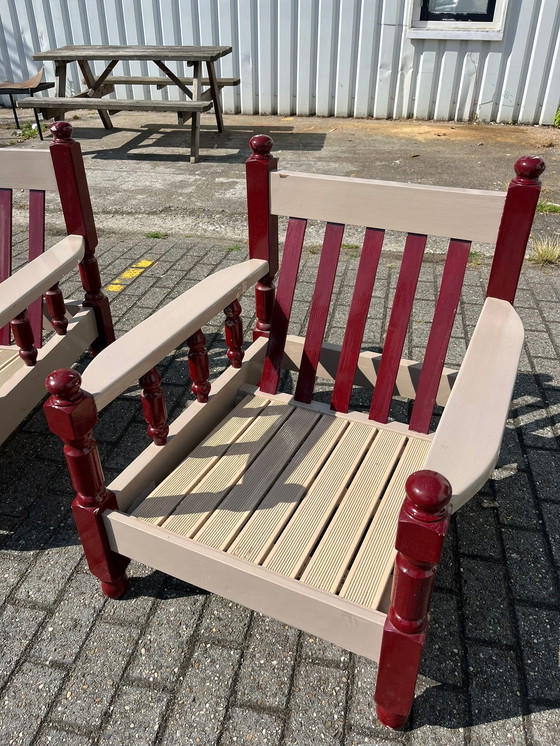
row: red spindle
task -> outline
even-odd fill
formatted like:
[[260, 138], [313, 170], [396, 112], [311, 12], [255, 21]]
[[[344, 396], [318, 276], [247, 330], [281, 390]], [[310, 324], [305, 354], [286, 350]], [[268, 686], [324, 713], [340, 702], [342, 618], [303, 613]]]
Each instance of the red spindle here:
[[471, 243], [467, 241], [452, 240], [449, 245], [437, 303], [429, 336], [409, 426], [413, 430], [426, 433], [428, 432], [450, 338], [458, 306]]
[[[45, 244], [45, 192], [40, 190], [30, 190], [29, 195], [29, 246], [28, 257], [30, 262], [39, 256], [44, 252]], [[43, 300], [41, 296], [30, 304], [28, 308], [28, 314], [36, 345], [39, 349], [42, 345], [43, 315]]]
[[419, 665], [429, 622], [429, 609], [437, 565], [440, 559], [451, 511], [449, 503], [452, 492], [449, 482], [436, 471], [423, 470], [411, 474], [406, 483], [406, 497], [400, 512], [395, 546], [397, 550], [390, 609], [384, 627], [375, 696], [378, 717], [382, 723], [393, 728], [402, 728], [406, 723], [412, 704]]
[[156, 445], [164, 445], [166, 442], [169, 428], [166, 422], [167, 416], [167, 412], [164, 394], [161, 388], [161, 377], [156, 368], [153, 368], [139, 379], [139, 383], [143, 390], [141, 396], [144, 417], [148, 425], [147, 432]]
[[46, 381], [47, 390], [51, 395], [43, 407], [50, 429], [64, 442], [64, 454], [76, 494], [72, 507], [73, 513], [89, 567], [92, 573], [100, 579], [104, 595], [117, 599], [125, 592], [127, 585], [126, 570], [129, 560], [111, 550], [103, 521], [103, 511], [118, 509], [115, 494], [106, 489], [96, 443], [91, 434], [98, 419], [94, 398], [80, 388], [81, 378], [77, 372], [69, 369], [59, 369], [50, 374]]
[[66, 309], [63, 294], [59, 287], [58, 282], [45, 292], [45, 297], [46, 307], [51, 320], [52, 325], [55, 331], [59, 335], [65, 335], [68, 327], [68, 320], [65, 315]]
[[273, 280], [278, 268], [278, 217], [270, 214], [270, 195], [269, 172], [276, 169], [278, 160], [271, 156], [273, 141], [267, 135], [255, 135], [249, 142], [252, 152], [246, 163], [246, 175], [248, 214], [249, 257], [267, 260], [269, 264], [269, 271], [257, 284], [255, 290], [257, 321], [252, 339], [269, 335], [271, 317], [274, 300], [274, 289]]
[[379, 422], [387, 421], [407, 330], [427, 239], [426, 235], [408, 234], [406, 242], [389, 322], [370, 410], [369, 417]]
[[293, 300], [300, 261], [307, 220], [290, 218], [287, 229], [277, 296], [272, 315], [272, 329], [269, 340], [260, 385], [263, 392], [270, 393], [276, 393], [278, 386], [281, 365]]
[[331, 408], [336, 411], [344, 412], [348, 411], [351, 393], [368, 313], [385, 231], [368, 228], [365, 233], [352, 301], [333, 389]]
[[27, 311], [25, 308], [21, 313], [16, 316], [10, 323], [15, 343], [19, 348], [19, 355], [26, 365], [31, 367], [35, 365], [38, 353], [34, 343], [34, 337]]
[[85, 294], [84, 306], [93, 308], [97, 323], [99, 335], [92, 345], [92, 351], [96, 353], [112, 342], [115, 338], [108, 300], [101, 290], [102, 286], [95, 251], [98, 242], [80, 145], [71, 138], [72, 126], [65, 122], [56, 122], [49, 127], [54, 136], [50, 150], [58, 186], [62, 208], [68, 233], [83, 236], [86, 243], [85, 255], [80, 265], [80, 274]]
[[[12, 189], [1, 188], [0, 191], [0, 283], [10, 277], [12, 265]], [[10, 329], [9, 325], [5, 325], [0, 331], [0, 344], [5, 345], [10, 344]]]
[[207, 340], [200, 329], [187, 339], [187, 344], [189, 347], [188, 360], [189, 358], [189, 370], [192, 383], [192, 390], [199, 402], [203, 403], [207, 402], [211, 386], [209, 382], [209, 371], [208, 354], [205, 345]]
[[487, 296], [503, 299], [513, 303], [537, 203], [539, 198], [541, 182], [539, 178], [545, 169], [544, 161], [539, 156], [526, 156], [517, 160], [514, 166], [516, 177], [510, 182], [496, 244], [492, 266], [487, 289]]
[[223, 310], [226, 316], [225, 327], [225, 336], [228, 349], [227, 356], [233, 368], [240, 368], [244, 356], [244, 352], [242, 348], [243, 342], [243, 325], [240, 316], [242, 308], [237, 298]]
[[344, 229], [344, 225], [333, 223], [327, 223], [312, 301], [303, 353], [295, 393], [295, 399], [302, 402], [309, 403], [312, 397], [316, 374], [327, 321]]

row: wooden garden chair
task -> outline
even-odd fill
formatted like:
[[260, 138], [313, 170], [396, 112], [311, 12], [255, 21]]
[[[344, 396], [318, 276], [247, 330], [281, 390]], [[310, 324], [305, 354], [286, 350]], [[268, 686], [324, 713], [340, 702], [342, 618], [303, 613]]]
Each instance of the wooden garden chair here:
[[[210, 276], [146, 320], [97, 357], [81, 377], [74, 371], [55, 371], [46, 382], [51, 395], [44, 408], [51, 428], [64, 442], [67, 462], [77, 494], [72, 506], [91, 571], [100, 578], [104, 594], [117, 598], [126, 590], [125, 568], [131, 558], [380, 662], [375, 698], [379, 720], [392, 727], [402, 727], [408, 718], [427, 628], [430, 597], [450, 514], [476, 493], [488, 478], [497, 459], [523, 341], [523, 327], [512, 305], [537, 200], [543, 163], [537, 156], [518, 159], [508, 194], [278, 171], [268, 136], [253, 137], [247, 173], [250, 260]], [[99, 411], [139, 378], [143, 391], [143, 408], [153, 442], [106, 488], [92, 432]], [[443, 366], [472, 240], [496, 244], [485, 303], [458, 374]], [[423, 363], [400, 359], [428, 234], [451, 238]], [[384, 236], [384, 228], [407, 233], [382, 353], [359, 352]], [[343, 344], [339, 347], [322, 342], [343, 233], [346, 224], [366, 227]], [[305, 339], [287, 334], [307, 219], [327, 222]], [[186, 340], [188, 344], [190, 373], [197, 399], [168, 427], [156, 363]], [[225, 308], [225, 334], [231, 366], [210, 385], [202, 326]], [[255, 282], [257, 318], [253, 344], [243, 354], [239, 296]], [[369, 413], [348, 411], [352, 385], [374, 388]], [[389, 412], [394, 395], [413, 400], [409, 422], [390, 421]], [[278, 267], [277, 215], [289, 217], [275, 301], [273, 280]], [[312, 399], [316, 376], [334, 380], [330, 406]], [[282, 368], [298, 372], [294, 395], [277, 392]], [[434, 404], [445, 406], [436, 431], [429, 432]]]
[[[54, 138], [49, 150], [0, 149], [0, 444], [44, 396], [44, 379], [55, 367], [72, 365], [90, 345], [95, 353], [115, 339], [107, 299], [102, 292], [95, 251], [97, 238], [80, 146], [71, 137], [72, 128], [68, 123], [58, 122], [51, 126]], [[28, 263], [12, 274], [12, 203], [14, 190], [28, 191], [29, 207], [28, 242]], [[68, 235], [45, 251], [45, 208], [46, 192], [56, 192], [59, 196]], [[78, 265], [86, 297], [81, 305], [75, 301], [66, 304], [58, 282]]]

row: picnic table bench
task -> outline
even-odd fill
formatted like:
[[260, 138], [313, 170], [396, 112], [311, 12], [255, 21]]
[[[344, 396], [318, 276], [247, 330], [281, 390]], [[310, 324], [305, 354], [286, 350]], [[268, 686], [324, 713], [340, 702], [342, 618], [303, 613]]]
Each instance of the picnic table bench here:
[[[29, 97], [19, 101], [18, 106], [22, 108], [41, 108], [43, 115], [61, 119], [67, 110], [84, 109], [97, 109], [106, 130], [113, 127], [110, 115], [122, 111], [175, 111], [180, 125], [192, 119], [191, 136], [191, 163], [199, 160], [200, 126], [200, 114], [213, 108], [218, 131], [223, 132], [223, 121], [220, 94], [223, 87], [239, 85], [239, 78], [217, 78], [214, 61], [232, 52], [231, 47], [185, 46], [130, 46], [74, 45], [35, 54], [32, 58], [54, 61], [57, 81], [57, 96], [42, 99], [39, 107], [36, 99]], [[134, 85], [155, 86], [159, 89], [174, 85], [187, 96], [187, 100], [119, 99], [106, 99], [102, 97], [115, 93], [115, 85]], [[151, 61], [163, 72], [163, 76], [110, 75], [118, 62], [131, 60]], [[66, 97], [67, 64], [77, 60], [87, 87], [74, 96]], [[183, 61], [193, 68], [193, 77], [179, 77], [166, 65], [168, 61]], [[101, 75], [96, 76], [88, 63], [94, 60], [109, 61]], [[206, 65], [207, 76], [202, 78], [202, 63]]]

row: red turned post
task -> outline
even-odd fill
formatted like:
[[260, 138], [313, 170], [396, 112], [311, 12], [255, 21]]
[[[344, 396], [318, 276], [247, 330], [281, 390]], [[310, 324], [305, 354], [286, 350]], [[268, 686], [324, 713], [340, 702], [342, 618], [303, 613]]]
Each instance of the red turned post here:
[[66, 309], [63, 294], [59, 287], [58, 282], [45, 292], [45, 300], [48, 313], [51, 319], [51, 322], [55, 331], [59, 335], [65, 335], [68, 327], [68, 320], [66, 317]]
[[248, 213], [249, 251], [250, 258], [265, 259], [269, 264], [269, 272], [256, 283], [255, 292], [257, 321], [253, 334], [253, 340], [263, 336], [269, 336], [275, 292], [273, 279], [278, 269], [278, 217], [270, 214], [270, 187], [269, 172], [277, 168], [277, 159], [270, 156], [274, 141], [266, 135], [255, 135], [249, 142], [252, 152], [246, 163], [246, 174]]
[[187, 344], [189, 347], [188, 360], [189, 358], [189, 371], [192, 382], [191, 389], [200, 403], [207, 402], [211, 387], [209, 380], [209, 370], [208, 355], [206, 347], [206, 337], [200, 329], [187, 339]]
[[227, 356], [233, 368], [240, 368], [244, 356], [244, 352], [242, 348], [243, 342], [243, 325], [240, 316], [242, 308], [237, 298], [223, 310], [226, 316], [225, 327], [225, 338], [228, 349]]
[[422, 470], [411, 474], [406, 483], [406, 497], [400, 512], [396, 540], [397, 557], [395, 563], [391, 602], [384, 628], [375, 695], [378, 718], [383, 724], [392, 728], [402, 728], [408, 719], [414, 696], [415, 685], [429, 621], [429, 609], [437, 565], [440, 559], [451, 512], [449, 502], [452, 492], [449, 482], [439, 472]]
[[170, 427], [166, 424], [167, 412], [164, 394], [161, 388], [161, 376], [155, 367], [139, 379], [139, 383], [143, 390], [141, 396], [144, 418], [148, 425], [147, 432], [156, 445], [165, 445]]
[[34, 337], [28, 313], [26, 308], [21, 313], [16, 316], [10, 323], [15, 343], [19, 348], [19, 355], [26, 365], [31, 367], [35, 365], [38, 353], [34, 343]]
[[540, 176], [546, 168], [543, 160], [537, 156], [526, 156], [518, 159], [514, 165], [516, 176], [510, 183], [508, 190], [501, 222], [498, 234], [490, 276], [487, 289], [487, 297], [501, 298], [513, 304], [532, 224], [541, 188]]
[[65, 221], [68, 234], [84, 236], [86, 245], [84, 257], [80, 264], [80, 273], [85, 295], [84, 306], [93, 308], [96, 318], [99, 335], [92, 345], [92, 353], [96, 353], [115, 340], [112, 320], [107, 297], [103, 294], [99, 270], [95, 252], [98, 241], [88, 187], [79, 143], [72, 139], [72, 126], [65, 122], [55, 122], [49, 127], [54, 137], [50, 149]]
[[118, 509], [115, 494], [106, 489], [96, 442], [91, 435], [97, 420], [97, 412], [93, 396], [81, 389], [81, 376], [71, 369], [59, 369], [50, 374], [46, 380], [46, 386], [50, 396], [44, 406], [45, 412], [50, 429], [63, 441], [65, 458], [76, 493], [72, 506], [73, 513], [90, 571], [100, 579], [103, 593], [110, 598], [119, 598], [125, 591], [127, 586], [126, 569], [129, 559], [111, 551], [103, 520], [103, 511]]

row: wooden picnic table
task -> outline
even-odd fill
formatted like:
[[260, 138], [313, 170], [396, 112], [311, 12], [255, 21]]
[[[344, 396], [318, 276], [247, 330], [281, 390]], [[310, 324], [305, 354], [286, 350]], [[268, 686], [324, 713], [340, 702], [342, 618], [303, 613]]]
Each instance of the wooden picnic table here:
[[[198, 160], [200, 136], [200, 113], [213, 108], [218, 131], [223, 132], [223, 122], [221, 102], [221, 89], [225, 86], [236, 85], [240, 82], [238, 78], [217, 78], [214, 62], [232, 51], [231, 46], [179, 46], [157, 45], [144, 46], [132, 45], [121, 46], [103, 45], [71, 45], [34, 54], [33, 60], [54, 61], [57, 84], [57, 96], [40, 100], [40, 109], [52, 111], [51, 116], [62, 119], [66, 111], [74, 109], [97, 109], [106, 130], [113, 127], [109, 114], [124, 110], [176, 111], [180, 125], [191, 118], [191, 163]], [[102, 97], [114, 92], [115, 85], [132, 85], [155, 86], [159, 89], [173, 84], [186, 95], [187, 100], [118, 99]], [[111, 74], [116, 65], [123, 61], [149, 61], [154, 63], [164, 75], [145, 76], [115, 75]], [[78, 62], [86, 88], [74, 96], [66, 97], [67, 66], [71, 62]], [[179, 77], [165, 64], [171, 61], [187, 63], [192, 69], [192, 77]], [[91, 61], [106, 61], [107, 65], [100, 75], [94, 73], [90, 65]], [[20, 108], [37, 108], [37, 99], [26, 98], [17, 103]], [[206, 66], [206, 77], [202, 77], [202, 64]]]

